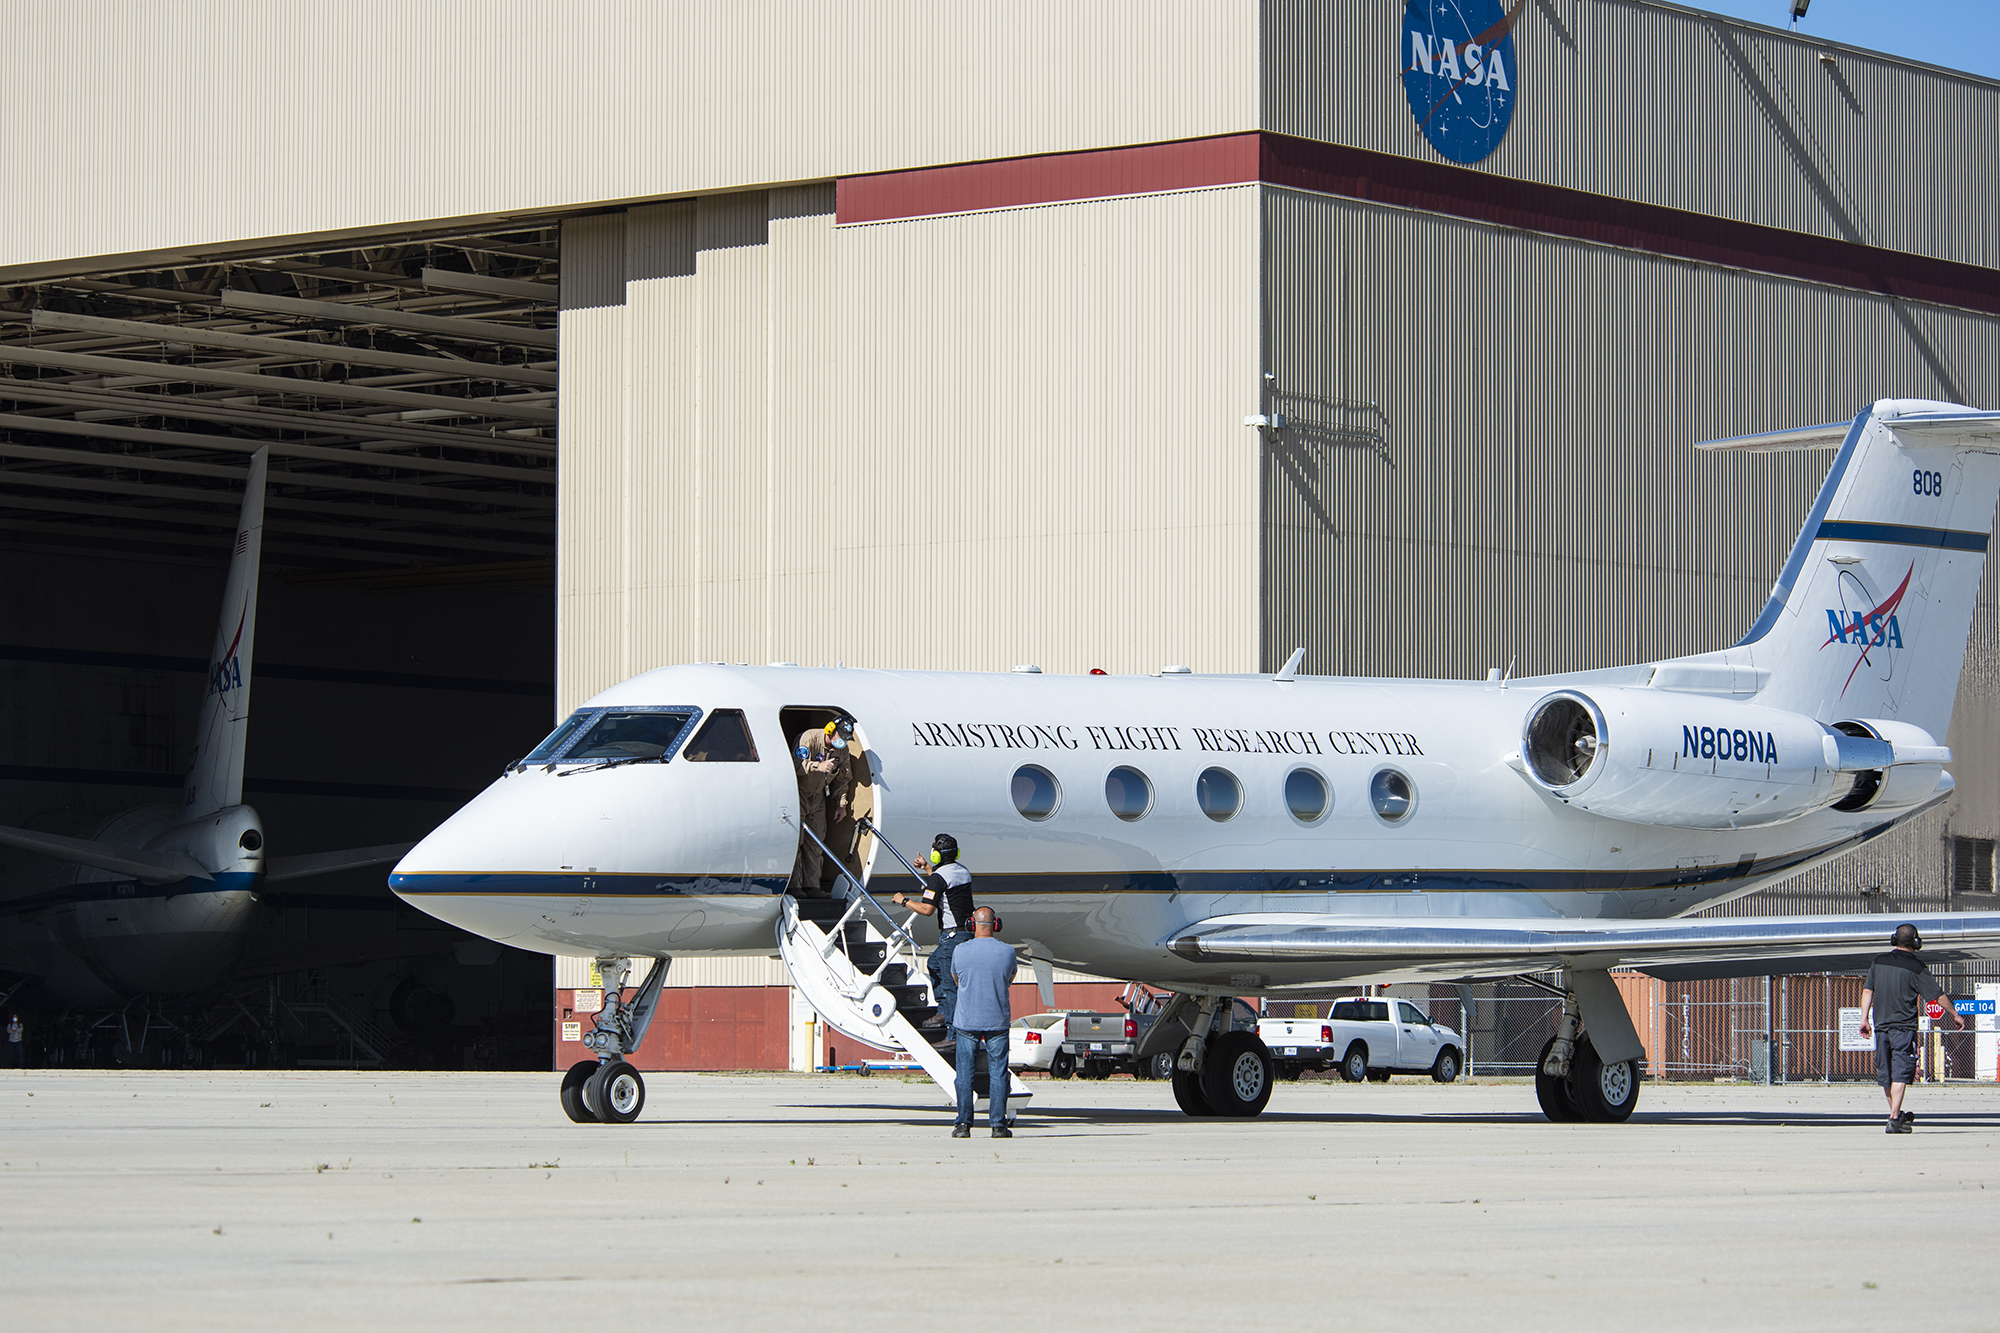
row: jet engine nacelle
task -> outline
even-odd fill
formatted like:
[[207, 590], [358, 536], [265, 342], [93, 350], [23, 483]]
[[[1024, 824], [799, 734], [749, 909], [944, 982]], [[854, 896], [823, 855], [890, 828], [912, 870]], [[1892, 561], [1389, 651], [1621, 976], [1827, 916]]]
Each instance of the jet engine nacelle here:
[[1530, 709], [1523, 725], [1521, 759], [1528, 780], [1561, 801], [1603, 816], [1636, 823], [1705, 829], [1756, 827], [1796, 819], [1828, 807], [1850, 810], [1879, 807], [1887, 800], [1911, 805], [1935, 792], [1946, 753], [1916, 728], [1894, 723], [1853, 723], [1831, 728], [1798, 713], [1704, 696], [1648, 689], [1612, 687], [1585, 692], [1565, 689], [1546, 696]]

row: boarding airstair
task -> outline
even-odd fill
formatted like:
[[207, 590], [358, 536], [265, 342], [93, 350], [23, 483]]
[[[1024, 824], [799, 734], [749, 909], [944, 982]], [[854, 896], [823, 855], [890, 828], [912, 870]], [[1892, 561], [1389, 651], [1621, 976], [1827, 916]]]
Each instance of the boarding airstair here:
[[[829, 1029], [865, 1045], [900, 1051], [921, 1067], [940, 1089], [945, 1106], [956, 1107], [955, 1050], [943, 1028], [921, 1026], [937, 1014], [920, 950], [905, 921], [901, 924], [842, 866], [845, 899], [783, 899], [777, 933], [778, 949], [795, 986]], [[1010, 1112], [1033, 1094], [1012, 1071], [998, 1071], [1008, 1079]], [[983, 1098], [989, 1075], [982, 1050], [974, 1087]], [[915, 877], [916, 871], [870, 824], [869, 829]], [[833, 866], [842, 864], [808, 828]]]

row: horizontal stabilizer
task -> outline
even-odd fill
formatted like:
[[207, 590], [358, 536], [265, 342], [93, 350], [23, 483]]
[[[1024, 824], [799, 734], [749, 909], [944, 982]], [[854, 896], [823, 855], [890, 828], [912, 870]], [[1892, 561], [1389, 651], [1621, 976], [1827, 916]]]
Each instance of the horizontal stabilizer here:
[[393, 844], [274, 858], [267, 860], [264, 878], [266, 883], [303, 878], [397, 861], [416, 844], [412, 843]]
[[92, 840], [75, 838], [4, 826], [0, 826], [0, 843], [67, 861], [127, 875], [149, 882], [169, 882], [182, 879], [212, 880], [213, 876], [204, 867], [183, 854], [117, 846]]
[[1840, 447], [1852, 426], [1850, 420], [1836, 423], [1785, 430], [1754, 435], [1699, 442], [1694, 448], [1705, 451], [1779, 452], [1834, 449]]
[[1306, 914], [1250, 914], [1212, 918], [1189, 927], [1168, 942], [1170, 951], [1190, 961], [1255, 962], [1281, 969], [1284, 964], [1345, 965], [1343, 972], [1468, 980], [1569, 966], [1580, 970], [1673, 968], [1676, 978], [1777, 973], [1794, 970], [1797, 960], [1812, 960], [1817, 971], [1859, 967], [1889, 948], [1888, 935], [1901, 921], [1915, 924], [1925, 939], [1924, 958], [1932, 962], [2000, 958], [2000, 913], [1953, 913], [1889, 918], [1879, 915], [1658, 920], [1544, 919], [1457, 919], [1399, 923], [1380, 918]]

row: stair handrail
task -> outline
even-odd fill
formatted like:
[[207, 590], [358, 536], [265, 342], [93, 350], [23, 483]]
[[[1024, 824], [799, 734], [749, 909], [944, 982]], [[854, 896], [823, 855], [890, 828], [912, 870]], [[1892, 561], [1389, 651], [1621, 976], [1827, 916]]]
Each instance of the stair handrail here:
[[[834, 854], [834, 850], [821, 840], [819, 835], [804, 825], [799, 825], [800, 832], [819, 845], [821, 853], [826, 853], [826, 858], [834, 864], [834, 869], [842, 873], [850, 885], [854, 885], [854, 890], [868, 901], [868, 906], [877, 911], [888, 924], [888, 928], [902, 938], [902, 943], [909, 945], [911, 953], [917, 953], [920, 948], [916, 942], [916, 938], [896, 924], [896, 920], [872, 893], [868, 893], [868, 885], [864, 885], [844, 863]], [[862, 819], [857, 822], [878, 837], [883, 837], [868, 821], [867, 815], [862, 815]], [[910, 863], [902, 860], [902, 853], [896, 853], [896, 849], [888, 846], [888, 839], [882, 839], [882, 847], [886, 847], [896, 854], [896, 861], [902, 861], [907, 868]], [[840, 920], [843, 924], [848, 918], [848, 913], [842, 913]], [[912, 868], [912, 876], [917, 874]], [[922, 879], [919, 874], [917, 879]], [[851, 914], [853, 909], [848, 909]]]
[[[837, 943], [842, 927], [860, 911], [863, 903], [873, 907], [897, 938], [908, 947], [913, 963], [920, 954], [920, 947], [906, 929], [896, 923], [893, 917], [811, 828], [801, 823], [800, 829], [815, 842], [860, 896], [849, 900], [849, 906], [827, 934], [829, 943], [822, 951], [829, 955]], [[885, 950], [883, 960], [869, 976], [871, 983], [895, 960], [899, 950], [892, 947]], [[864, 816], [858, 823], [875, 832]]]

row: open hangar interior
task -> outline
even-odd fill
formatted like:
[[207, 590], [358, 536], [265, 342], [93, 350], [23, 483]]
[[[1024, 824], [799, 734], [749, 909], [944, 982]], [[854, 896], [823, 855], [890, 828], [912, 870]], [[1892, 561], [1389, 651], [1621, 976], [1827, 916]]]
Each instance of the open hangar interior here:
[[[24, 188], [0, 206], [0, 548], [7, 552], [9, 734], [0, 823], [151, 799], [115, 775], [178, 776], [246, 453], [274, 443], [248, 796], [299, 850], [416, 838], [581, 699], [640, 670], [690, 660], [1063, 671], [1267, 671], [1302, 644], [1308, 673], [1472, 676], [1585, 668], [1726, 646], [1754, 616], [1825, 471], [1825, 454], [1698, 454], [1696, 441], [1845, 419], [1878, 396], [2000, 403], [2000, 202], [1939, 167], [1964, 125], [2000, 119], [2000, 85], [1650, 0], [1532, 0], [1511, 28], [1511, 121], [1484, 158], [1448, 159], [1405, 98], [1403, 7], [1309, 3], [884, 8], [865, 27], [813, 7], [719, 15], [697, 6], [420, 5], [393, 18], [422, 63], [341, 39], [308, 69], [268, 58], [302, 40], [310, 15], [217, 0], [174, 22], [142, 12], [130, 51], [96, 49], [94, 6], [0, 26], [39, 58], [8, 93], [18, 124], [62, 127], [1, 149]], [[1989, 901], [2000, 820], [2000, 624], [1990, 562], [1954, 720], [1956, 798], [1862, 853], [1721, 911], [1835, 910]], [[408, 950], [353, 974], [376, 1020], [405, 981], [490, 988], [456, 1006], [530, 1015], [564, 1064], [541, 960], [490, 962], [392, 904], [372, 871], [269, 896], [274, 937]], [[219, 45], [240, 58], [243, 125], [210, 96], [144, 100], [121, 68]], [[140, 114], [173, 153], [116, 179], [75, 167]], [[687, 960], [671, 985], [778, 990], [783, 977]], [[737, 994], [668, 1034], [667, 1060], [700, 1048], [700, 1025], [745, 1011]], [[296, 144], [281, 172], [263, 154], [274, 131]]]

